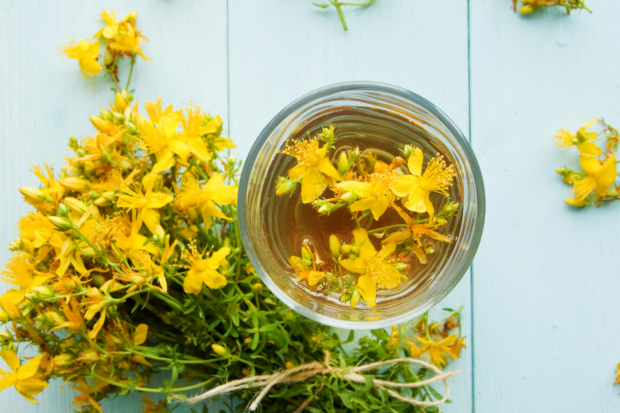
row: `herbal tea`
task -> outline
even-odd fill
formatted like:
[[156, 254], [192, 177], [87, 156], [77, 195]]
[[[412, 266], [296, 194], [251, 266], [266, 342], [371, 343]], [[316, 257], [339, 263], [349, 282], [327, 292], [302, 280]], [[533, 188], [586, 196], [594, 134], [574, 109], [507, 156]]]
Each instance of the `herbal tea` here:
[[267, 242], [285, 243], [290, 254], [283, 261], [289, 264], [287, 271], [299, 286], [314, 295], [355, 307], [359, 305], [376, 306], [377, 300], [386, 300], [401, 293], [413, 283], [420, 289], [425, 287], [432, 275], [427, 269], [457, 234], [449, 223], [454, 220], [459, 206], [452, 186], [456, 174], [455, 169], [431, 144], [420, 136], [403, 136], [396, 140], [388, 131], [383, 137], [375, 131], [368, 135], [347, 128], [341, 135], [339, 127], [315, 128], [305, 136], [290, 138], [277, 156], [271, 169], [280, 171], [275, 187], [269, 182], [273, 195], [267, 201], [277, 218]]

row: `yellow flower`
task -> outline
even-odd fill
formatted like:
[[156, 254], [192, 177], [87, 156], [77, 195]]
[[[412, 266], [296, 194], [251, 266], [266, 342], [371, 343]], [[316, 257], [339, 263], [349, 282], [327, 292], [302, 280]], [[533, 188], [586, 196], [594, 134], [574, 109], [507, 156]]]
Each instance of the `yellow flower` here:
[[115, 233], [114, 237], [116, 241], [116, 245], [123, 251], [139, 250], [143, 250], [155, 255], [159, 255], [160, 251], [155, 245], [147, 241], [147, 237], [143, 235], [139, 234], [139, 232], [142, 227], [142, 220], [141, 215], [137, 215], [136, 211], [132, 209], [132, 219], [130, 220], [126, 217], [122, 217], [115, 219], [121, 229]]
[[18, 253], [13, 256], [10, 261], [6, 264], [5, 268], [2, 272], [1, 280], [7, 283], [20, 287], [19, 293], [23, 296], [29, 292], [34, 287], [42, 285], [52, 278], [53, 275], [41, 273], [35, 269], [34, 265], [28, 261], [29, 255], [22, 253]]
[[216, 203], [220, 205], [228, 205], [236, 201], [238, 186], [228, 186], [224, 185], [224, 178], [218, 173], [214, 173], [201, 190], [199, 183], [195, 179], [187, 178], [178, 199], [180, 204], [187, 206], [195, 207], [200, 210], [203, 218], [205, 229], [209, 229], [211, 225], [211, 217], [221, 218], [229, 220], [230, 218], [220, 211]]
[[297, 158], [298, 164], [288, 172], [289, 177], [293, 179], [301, 179], [301, 197], [303, 203], [311, 203], [317, 199], [325, 190], [328, 184], [324, 175], [336, 180], [341, 180], [341, 176], [327, 157], [327, 149], [326, 145], [319, 149], [319, 142], [315, 139], [309, 140], [299, 140], [292, 143], [287, 141], [287, 146], [281, 153]]
[[617, 368], [616, 374], [616, 378], [614, 384], [614, 385], [619, 384], [620, 384], [620, 363], [618, 363]]
[[423, 353], [428, 352], [431, 363], [440, 368], [447, 364], [447, 356], [453, 354], [452, 346], [457, 342], [457, 334], [455, 333], [438, 342], [433, 340], [428, 340], [422, 337], [415, 337], [423, 346]]
[[144, 55], [139, 45], [149, 39], [141, 35], [135, 24], [137, 17], [137, 12], [133, 11], [116, 23], [116, 16], [114, 12], [110, 13], [104, 11], [101, 14], [102, 19], [107, 26], [99, 31], [92, 37], [95, 38], [104, 37], [108, 42], [107, 47], [120, 55], [129, 55], [138, 54], [145, 60], [152, 60]]
[[349, 192], [354, 192], [360, 199], [352, 204], [349, 209], [353, 212], [368, 210], [372, 212], [374, 219], [377, 220], [383, 215], [394, 198], [390, 192], [390, 185], [398, 174], [391, 172], [385, 173], [373, 173], [370, 177], [370, 182], [347, 181], [336, 184], [338, 189]]
[[84, 322], [77, 302], [75, 298], [73, 297], [70, 302], [70, 306], [63, 301], [61, 301], [62, 311], [67, 320], [63, 323], [58, 324], [57, 326], [51, 329], [51, 331], [56, 331], [61, 329], [66, 328], [75, 332], [83, 331], [82, 330], [84, 327]]
[[415, 221], [400, 208], [396, 205], [392, 205], [394, 208], [405, 221], [408, 225], [404, 230], [395, 232], [391, 234], [382, 241], [383, 245], [392, 242], [399, 244], [409, 239], [414, 240], [413, 249], [414, 252], [421, 264], [426, 264], [427, 260], [425, 252], [421, 249], [422, 243], [421, 237], [425, 236], [442, 242], [449, 243], [453, 241], [448, 237], [435, 231], [440, 225], [433, 223], [416, 224]]
[[24, 300], [24, 291], [15, 290], [11, 289], [1, 296], [0, 297], [0, 305], [4, 311], [6, 311], [11, 318], [21, 318], [21, 312], [18, 307], [20, 303]]
[[191, 244], [188, 250], [184, 250], [183, 258], [187, 261], [189, 270], [186, 275], [183, 285], [185, 293], [198, 295], [202, 290], [203, 283], [207, 285], [210, 289], [217, 289], [228, 284], [225, 277], [216, 271], [226, 261], [226, 257], [230, 252], [230, 247], [223, 247], [213, 253], [208, 258], [203, 259], [202, 254], [197, 251], [195, 245]]
[[[78, 378], [76, 384], [71, 389], [77, 390], [80, 394], [76, 396], [73, 401], [73, 404], [80, 407], [85, 404], [88, 403], [95, 409], [101, 413], [103, 413], [103, 410], [98, 404], [93, 397], [93, 395], [95, 392], [87, 382], [82, 378]], [[106, 386], [103, 385], [96, 385], [98, 389]], [[98, 381], [97, 383], [103, 383]]]
[[597, 134], [596, 132], [587, 132], [587, 129], [597, 122], [598, 122], [598, 119], [595, 119], [588, 122], [579, 129], [576, 135], [564, 129], [560, 129], [554, 138], [555, 145], [561, 148], [573, 146], [585, 143], [586, 142], [590, 142], [596, 138]]
[[446, 189], [452, 185], [452, 180], [456, 174], [452, 164], [447, 168], [442, 156], [438, 156], [430, 160], [427, 165], [426, 169], [422, 175], [423, 155], [421, 149], [417, 148], [410, 156], [408, 162], [408, 167], [411, 175], [405, 175], [397, 177], [390, 186], [394, 194], [400, 197], [408, 197], [404, 207], [415, 212], [422, 213], [427, 212], [431, 218], [434, 216], [434, 207], [429, 197], [431, 192], [436, 192], [441, 193], [447, 196]]
[[20, 236], [22, 239], [26, 239], [31, 242], [34, 248], [40, 248], [47, 243], [53, 231], [54, 227], [44, 215], [38, 212], [29, 212], [28, 215], [21, 217], [18, 223], [18, 228], [20, 231]]
[[360, 246], [360, 252], [359, 256], [353, 260], [347, 259], [340, 260], [340, 264], [348, 271], [363, 275], [358, 280], [357, 290], [359, 289], [365, 302], [370, 306], [375, 306], [376, 290], [377, 285], [382, 288], [394, 288], [398, 286], [403, 277], [399, 271], [391, 265], [389, 257], [395, 250], [396, 244], [391, 242], [383, 246], [382, 250], [377, 252], [368, 237], [367, 232], [363, 229], [355, 229], [353, 232], [355, 244]]
[[[211, 155], [203, 138], [208, 135], [216, 133], [221, 129], [222, 123], [221, 117], [217, 116], [211, 120], [207, 115], [201, 113], [200, 109], [196, 106], [191, 106], [185, 109], [184, 114], [181, 120], [183, 131], [178, 134], [179, 138], [184, 140], [188, 145], [192, 154], [202, 161], [207, 162], [211, 159]], [[237, 146], [228, 138], [218, 138], [214, 139], [214, 145], [217, 151], [234, 148]]]
[[[157, 125], [146, 121], [138, 122], [138, 127], [141, 137], [140, 139], [144, 150], [150, 154], [154, 154], [157, 160], [151, 172], [157, 174], [171, 168], [176, 164], [175, 156], [176, 154], [182, 163], [186, 161], [191, 151], [189, 146], [180, 140], [177, 133], [177, 129], [181, 121], [181, 114], [175, 111], [172, 111], [170, 106], [158, 120]], [[157, 112], [153, 111], [157, 116]]]
[[16, 353], [10, 350], [1, 350], [0, 355], [12, 371], [12, 372], [0, 369], [0, 391], [12, 386], [25, 398], [32, 403], [39, 404], [32, 396], [41, 392], [44, 388], [48, 387], [48, 383], [39, 379], [37, 374], [43, 355], [38, 355], [27, 363], [22, 366]]
[[87, 310], [84, 316], [85, 320], [90, 320], [95, 316], [97, 312], [101, 311], [101, 315], [99, 319], [88, 334], [88, 339], [95, 340], [105, 321], [107, 311], [108, 297], [109, 293], [116, 291], [122, 287], [120, 284], [113, 280], [109, 280], [102, 285], [100, 289], [92, 288], [86, 293], [84, 304]]
[[256, 272], [252, 263], [247, 263], [244, 268], [245, 268], [246, 272], [251, 275], [254, 274], [256, 274]]
[[88, 80], [87, 73], [91, 76], [94, 76], [101, 72], [102, 68], [101, 64], [97, 60], [100, 49], [100, 43], [97, 41], [92, 43], [87, 39], [79, 41], [77, 45], [72, 41], [67, 45], [61, 46], [61, 50], [68, 58], [77, 59], [84, 78]]
[[[161, 228], [159, 214], [156, 210], [163, 207], [173, 201], [174, 197], [169, 194], [152, 191], [159, 174], [151, 173], [147, 173], [142, 181], [142, 185], [136, 183], [129, 188], [124, 189], [122, 193], [119, 195], [117, 205], [124, 208], [140, 210], [140, 216], [153, 235], [163, 235], [163, 228]], [[144, 194], [141, 190], [144, 189]]]
[[604, 196], [608, 188], [614, 184], [617, 176], [617, 167], [615, 157], [609, 157], [603, 164], [596, 157], [588, 155], [581, 155], [580, 162], [583, 169], [589, 176], [584, 179], [576, 181], [574, 185], [574, 189], [575, 197], [564, 201], [571, 206], [583, 206], [586, 204], [585, 199], [593, 190], [599, 196]]

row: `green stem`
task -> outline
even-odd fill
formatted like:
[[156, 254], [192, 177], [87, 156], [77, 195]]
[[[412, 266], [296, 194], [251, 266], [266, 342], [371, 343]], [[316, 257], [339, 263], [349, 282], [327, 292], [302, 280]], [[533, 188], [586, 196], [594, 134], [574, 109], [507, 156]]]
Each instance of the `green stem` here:
[[395, 224], [397, 225], [392, 225], [368, 231], [368, 234], [372, 234], [388, 230], [396, 228], [400, 228], [408, 226], [405, 224]]
[[132, 56], [130, 65], [130, 69], [127, 81], [125, 88], [125, 90], [129, 90], [128, 89], [132, 75], [135, 62], [135, 56]]
[[340, 3], [336, 0], [330, 0], [330, 1], [335, 7], [336, 8], [340, 18], [342, 24], [345, 31], [348, 31], [348, 29]]

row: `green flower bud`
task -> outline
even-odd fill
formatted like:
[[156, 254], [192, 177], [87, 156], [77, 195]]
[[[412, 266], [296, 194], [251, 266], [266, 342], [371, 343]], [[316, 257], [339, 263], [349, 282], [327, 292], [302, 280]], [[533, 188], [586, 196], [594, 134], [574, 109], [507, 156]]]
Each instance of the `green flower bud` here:
[[98, 206], [103, 207], [111, 205], [111, 203], [108, 199], [101, 197], [94, 201], [94, 204]]
[[358, 196], [353, 192], [346, 192], [345, 194], [340, 197], [340, 200], [347, 203], [348, 204], [350, 204], [354, 202], [358, 199]]
[[400, 272], [401, 272], [405, 271], [408, 267], [408, 265], [404, 263], [400, 262], [391, 265], [395, 268]]
[[291, 194], [296, 188], [298, 181], [289, 179], [280, 176], [276, 184], [276, 195], [281, 196], [287, 194]]
[[52, 216], [48, 217], [49, 221], [54, 225], [60, 230], [62, 231], [66, 231], [73, 228], [75, 226], [74, 225], [69, 219], [55, 216]]
[[342, 255], [346, 255], [350, 253], [351, 251], [351, 245], [350, 245], [345, 244], [341, 246], [341, 250], [340, 251]]
[[330, 251], [333, 257], [336, 258], [340, 255], [341, 243], [341, 242], [334, 234], [330, 235], [329, 240]]
[[228, 350], [224, 347], [218, 344], [213, 344], [212, 347], [213, 351], [220, 356], [224, 357], [228, 355]]
[[349, 162], [347, 154], [343, 151], [344, 152], [341, 152], [338, 158], [337, 167], [338, 167], [338, 171], [342, 176], [346, 175], [349, 171], [352, 165]]
[[124, 124], [128, 131], [132, 134], [136, 134], [137, 132], [137, 130], [134, 124], [129, 121], [125, 121]]
[[361, 300], [361, 295], [358, 289], [355, 289], [351, 295], [350, 300], [350, 304], [351, 308], [355, 308], [359, 303]]
[[100, 114], [100, 118], [104, 120], [111, 121], [113, 120], [112, 112], [110, 110], [106, 109], [101, 109]]
[[67, 217], [69, 212], [69, 210], [68, 206], [63, 203], [60, 203], [57, 208], [57, 215], [61, 216], [62, 217]]
[[415, 152], [415, 146], [411, 145], [405, 145], [402, 150], [403, 155], [406, 160], [408, 160], [411, 155]]

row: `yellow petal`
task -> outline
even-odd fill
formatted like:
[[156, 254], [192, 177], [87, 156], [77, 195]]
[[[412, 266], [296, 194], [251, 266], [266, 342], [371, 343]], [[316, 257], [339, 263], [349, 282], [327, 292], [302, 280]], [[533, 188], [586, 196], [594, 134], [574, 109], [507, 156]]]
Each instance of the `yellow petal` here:
[[382, 241], [382, 244], [393, 243], [397, 244], [401, 243], [410, 238], [411, 234], [410, 228], [406, 227], [405, 229], [401, 231], [397, 231], [391, 234], [386, 238]]
[[[48, 387], [48, 383], [42, 380], [30, 378], [25, 380], [18, 380], [15, 386], [16, 390], [23, 396], [27, 398], [30, 402], [38, 403], [33, 399], [30, 397], [41, 392], [44, 388]], [[25, 396], [31, 396], [29, 397]]]
[[[0, 377], [0, 391], [15, 385], [17, 381], [17, 376], [14, 374], [10, 374], [4, 377]], [[4, 370], [0, 369], [0, 374], [6, 374]]]
[[592, 156], [586, 155], [582, 155], [580, 158], [580, 163], [583, 170], [589, 175], [591, 175], [595, 173], [602, 167], [600, 161], [596, 158]]
[[225, 277], [216, 271], [212, 269], [208, 268], [202, 273], [202, 277], [205, 284], [211, 289], [217, 289], [226, 285], [227, 285], [227, 281]]
[[89, 74], [89, 75], [94, 76], [101, 72], [102, 68], [101, 64], [95, 60], [86, 58], [79, 61], [79, 64], [81, 68]]
[[399, 197], [403, 197], [408, 195], [414, 191], [419, 187], [419, 183], [420, 179], [418, 176], [410, 175], [404, 175], [398, 177], [390, 184], [390, 188], [395, 195]]
[[565, 203], [571, 206], [576, 207], [583, 207], [587, 205], [587, 202], [582, 198], [576, 197], [573, 197], [565, 199]]
[[233, 149], [237, 147], [237, 146], [233, 141], [232, 139], [223, 137], [219, 137], [219, 138], [214, 139], [214, 143], [217, 150], [221, 151], [225, 149]]
[[5, 362], [13, 372], [17, 372], [17, 371], [20, 366], [20, 361], [16, 353], [10, 350], [3, 350], [1, 351], [0, 352], [0, 356]]
[[378, 199], [374, 198], [369, 198], [365, 199], [361, 199], [351, 204], [350, 209], [352, 212], [363, 211], [370, 209], [378, 204]]
[[377, 252], [374, 247], [368, 236], [367, 232], [363, 229], [354, 229], [353, 233], [356, 244], [361, 246], [361, 250], [360, 255], [363, 258], [369, 258], [375, 256]]
[[581, 154], [586, 155], [591, 155], [596, 156], [601, 154], [601, 150], [599, 146], [594, 143], [590, 142], [586, 142], [578, 145], [578, 150]]
[[153, 166], [152, 173], [159, 173], [169, 169], [175, 165], [175, 161], [173, 153], [169, 148], [164, 148], [156, 153], [157, 163]]
[[175, 134], [176, 130], [177, 130], [183, 116], [178, 112], [172, 111], [167, 114], [159, 119], [159, 126], [163, 131], [166, 136], [171, 137]]
[[184, 292], [188, 294], [193, 294], [198, 295], [202, 290], [202, 286], [203, 282], [202, 278], [198, 272], [192, 269], [190, 269], [186, 275], [183, 284]]
[[191, 153], [195, 154], [199, 159], [205, 162], [209, 161], [212, 158], [204, 142], [201, 138], [197, 137], [198, 138], [189, 138], [188, 142]]
[[145, 357], [141, 355], [133, 355], [131, 358], [131, 360], [137, 363], [149, 366], [153, 366], [152, 365], [151, 363], [147, 361]]
[[597, 185], [596, 180], [594, 176], [590, 176], [586, 178], [575, 182], [575, 183], [573, 188], [576, 196], [582, 199], [586, 197], [594, 190]]
[[333, 178], [337, 180], [341, 180], [342, 178], [331, 162], [328, 158], [324, 158], [320, 160], [317, 166], [317, 169], [324, 174]]
[[134, 332], [134, 345], [138, 346], [142, 344], [146, 341], [148, 332], [148, 325], [143, 323], [137, 326]]
[[420, 148], [416, 148], [414, 152], [410, 156], [408, 160], [408, 168], [411, 174], [417, 176], [421, 176], [422, 172], [423, 160], [423, 153]]
[[364, 198], [368, 196], [371, 188], [371, 184], [363, 182], [351, 181], [347, 181], [336, 184], [335, 187], [344, 191], [353, 192], [359, 196], [359, 197]]
[[617, 168], [616, 161], [615, 157], [609, 157], [605, 162], [602, 167], [596, 174], [597, 183], [596, 190], [598, 196], [603, 196], [607, 189], [615, 183], [617, 176]]
[[208, 193], [209, 193], [218, 189], [222, 188], [224, 185], [224, 179], [222, 175], [218, 173], [214, 173], [210, 178], [203, 188], [203, 192]]
[[403, 276], [396, 268], [389, 264], [381, 264], [375, 268], [372, 274], [373, 279], [377, 282], [377, 284], [383, 288], [395, 288], [399, 285]]
[[388, 196], [382, 196], [377, 199], [377, 200], [376, 204], [370, 208], [371, 211], [375, 220], [379, 220], [382, 215], [384, 214], [388, 207], [392, 199]]
[[424, 201], [426, 212], [430, 215], [428, 216], [432, 219], [434, 215], [434, 207], [429, 197], [426, 197], [423, 199]]
[[423, 250], [422, 251], [416, 243], [414, 243], [412, 247], [413, 249], [413, 251], [416, 256], [421, 264], [425, 264], [428, 262], [427, 259], [426, 255]]
[[158, 212], [154, 209], [144, 208], [141, 212], [141, 217], [144, 223], [151, 232], [152, 234], [156, 234], [157, 228], [160, 224], [160, 217]]
[[377, 260], [379, 261], [383, 261], [389, 257], [395, 250], [396, 248], [396, 244], [392, 242], [388, 243], [386, 243], [376, 256]]
[[203, 206], [201, 210], [205, 226], [205, 230], [209, 228], [211, 223], [211, 217], [216, 217], [218, 218], [230, 220], [230, 218], [220, 211], [217, 207], [212, 201], [207, 201]]
[[29, 361], [29, 362], [22, 366], [17, 369], [17, 378], [20, 380], [24, 380], [30, 378], [36, 374], [42, 359], [44, 355], [40, 354], [34, 358]]
[[105, 321], [107, 308], [105, 308], [101, 311], [101, 315], [99, 319], [93, 327], [93, 329], [89, 332], [88, 333], [88, 338], [91, 340], [96, 340], [97, 336], [103, 325]]
[[364, 274], [366, 271], [366, 267], [363, 260], [359, 257], [354, 260], [346, 259], [344, 259], [340, 260], [340, 265], [348, 271], [360, 274]]
[[213, 191], [212, 197], [213, 201], [214, 201], [221, 205], [227, 205], [232, 203], [236, 199], [238, 191], [238, 186], [225, 186], [221, 188]]
[[292, 179], [297, 179], [301, 178], [307, 169], [307, 166], [304, 164], [298, 163], [295, 167], [291, 168], [288, 172], [289, 177]]
[[229, 247], [222, 247], [206, 260], [206, 264], [211, 268], [215, 270], [215, 269], [219, 268], [222, 263], [230, 253], [230, 251], [231, 251]]
[[310, 271], [308, 278], [308, 284], [309, 286], [313, 286], [317, 285], [319, 281], [323, 279], [326, 275], [324, 272], [314, 271]]
[[418, 187], [417, 189], [412, 192], [409, 196], [405, 205], [406, 208], [412, 211], [420, 213], [426, 212], [427, 206], [426, 201], [429, 197], [429, 192]]
[[311, 203], [317, 199], [325, 190], [327, 188], [327, 184], [325, 178], [317, 168], [312, 167], [307, 169], [303, 175], [302, 180], [302, 187], [301, 192], [302, 202], [305, 204]]
[[368, 275], [362, 275], [358, 280], [357, 288], [360, 292], [366, 304], [372, 307], [376, 307], [376, 282]]
[[152, 191], [158, 176], [158, 174], [152, 173], [147, 173], [142, 180], [142, 186], [147, 193]]
[[172, 139], [168, 144], [169, 149], [174, 153], [179, 156], [182, 160], [186, 160], [191, 152], [189, 145], [186, 144], [175, 139]]

